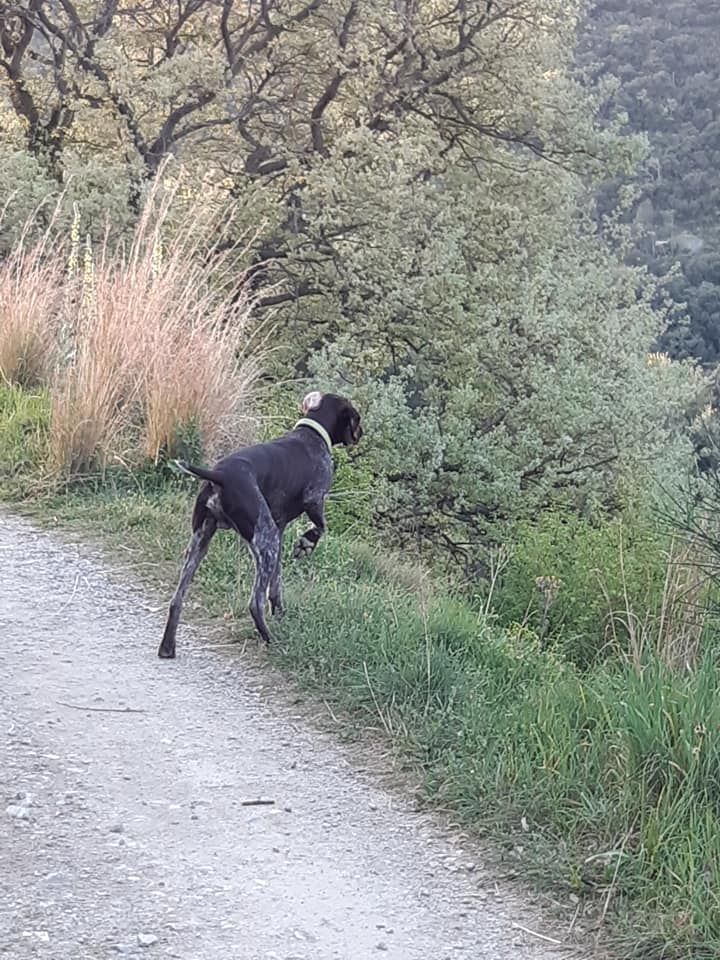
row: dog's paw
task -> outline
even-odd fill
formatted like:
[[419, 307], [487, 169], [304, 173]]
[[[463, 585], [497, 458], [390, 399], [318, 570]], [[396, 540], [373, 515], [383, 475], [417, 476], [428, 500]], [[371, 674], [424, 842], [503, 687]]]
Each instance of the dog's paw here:
[[279, 598], [270, 597], [269, 600], [270, 608], [272, 616], [281, 619], [285, 612], [283, 601]]
[[309, 538], [302, 536], [296, 543], [293, 553], [293, 559], [301, 559], [309, 556], [313, 552], [315, 545]]

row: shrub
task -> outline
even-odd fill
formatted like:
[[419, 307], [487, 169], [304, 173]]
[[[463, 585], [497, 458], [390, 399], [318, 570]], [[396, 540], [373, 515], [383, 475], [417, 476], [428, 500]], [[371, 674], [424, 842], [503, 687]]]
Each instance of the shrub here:
[[654, 622], [661, 613], [670, 544], [668, 533], [642, 514], [615, 517], [599, 516], [589, 520], [566, 512], [549, 511], [533, 522], [520, 523], [513, 534], [514, 546], [495, 592], [495, 605], [501, 624], [524, 623], [539, 633], [544, 644], [556, 646], [578, 665], [586, 666], [619, 645], [627, 651], [631, 634], [639, 631], [649, 618]]

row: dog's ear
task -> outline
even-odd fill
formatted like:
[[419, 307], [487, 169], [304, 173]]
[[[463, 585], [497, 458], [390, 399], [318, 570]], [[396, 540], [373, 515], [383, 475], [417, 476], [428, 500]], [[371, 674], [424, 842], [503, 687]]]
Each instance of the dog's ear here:
[[363, 433], [360, 423], [360, 415], [357, 411], [351, 404], [347, 404], [341, 414], [341, 427], [342, 443], [346, 446], [352, 446], [358, 443]]
[[307, 415], [307, 413], [318, 408], [322, 402], [323, 394], [319, 391], [312, 391], [303, 398], [301, 405], [301, 410], [303, 415]]

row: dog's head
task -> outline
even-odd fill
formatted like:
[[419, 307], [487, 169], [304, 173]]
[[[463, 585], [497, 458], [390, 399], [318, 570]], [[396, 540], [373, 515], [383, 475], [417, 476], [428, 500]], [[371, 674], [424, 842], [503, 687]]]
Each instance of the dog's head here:
[[303, 415], [315, 420], [325, 428], [330, 436], [333, 444], [343, 444], [348, 447], [357, 444], [363, 435], [360, 415], [354, 406], [345, 398], [332, 394], [324, 394], [318, 391], [313, 391], [306, 395], [302, 402], [301, 408]]

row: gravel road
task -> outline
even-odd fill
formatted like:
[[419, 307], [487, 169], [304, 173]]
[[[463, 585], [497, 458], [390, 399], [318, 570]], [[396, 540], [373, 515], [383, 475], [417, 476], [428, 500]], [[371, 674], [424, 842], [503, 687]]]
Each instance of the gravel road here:
[[[165, 617], [156, 600], [90, 549], [0, 512], [0, 956], [20, 960], [101, 960], [120, 957], [195, 960], [380, 960], [555, 960], [568, 954], [517, 927], [546, 932], [536, 908], [505, 887], [481, 864], [482, 851], [465, 848], [366, 773], [355, 770], [341, 749], [294, 711], [288, 694], [271, 686], [269, 670], [248, 667], [241, 656], [209, 650], [199, 627], [181, 626], [178, 661], [159, 661], [155, 654]], [[246, 805], [257, 798], [274, 804]]]

